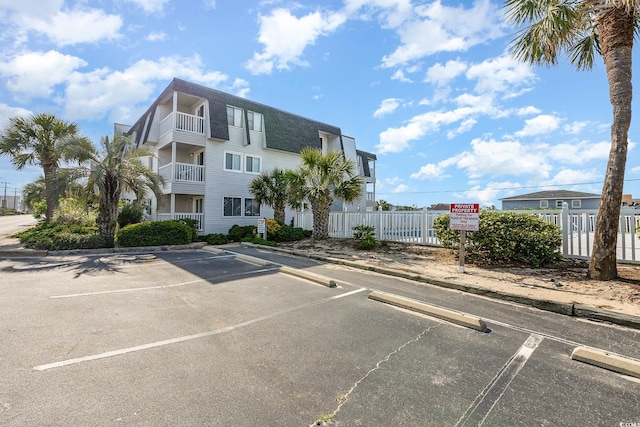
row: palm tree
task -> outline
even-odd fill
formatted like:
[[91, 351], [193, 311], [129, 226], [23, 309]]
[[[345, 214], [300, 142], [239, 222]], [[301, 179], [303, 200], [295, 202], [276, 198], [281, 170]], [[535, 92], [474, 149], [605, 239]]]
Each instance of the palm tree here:
[[71, 174], [70, 170], [61, 176], [61, 163], [75, 161], [82, 162], [88, 159], [87, 155], [93, 148], [91, 142], [86, 138], [79, 136], [77, 124], [65, 122], [50, 114], [45, 113], [26, 117], [14, 117], [9, 119], [9, 123], [0, 136], [0, 154], [11, 157], [11, 161], [15, 168], [21, 171], [26, 166], [37, 165], [43, 168], [46, 206], [45, 221], [51, 221], [58, 200], [60, 180], [65, 181]]
[[638, 12], [640, 8], [637, 0], [506, 0], [507, 19], [522, 28], [514, 40], [511, 49], [515, 57], [532, 65], [547, 64], [557, 64], [560, 53], [567, 53], [572, 64], [579, 70], [591, 69], [597, 53], [603, 57], [609, 85], [610, 101], [613, 107], [613, 119], [611, 129], [611, 145], [608, 163], [595, 230], [594, 244], [587, 277], [600, 280], [609, 280], [617, 277], [616, 254], [616, 243], [628, 144], [628, 132], [631, 120], [632, 87], [631, 79], [634, 32], [639, 30]]
[[150, 189], [159, 199], [164, 182], [162, 178], [141, 163], [140, 158], [152, 155], [149, 151], [135, 148], [132, 141], [127, 137], [119, 135], [111, 139], [107, 135], [101, 139], [102, 152], [94, 151], [91, 161], [91, 167], [88, 173], [87, 189], [89, 193], [98, 193], [98, 212], [97, 223], [101, 234], [107, 239], [108, 243], [113, 243], [117, 225], [118, 207], [118, 202], [123, 191], [131, 191], [136, 197], [136, 201], [140, 202]]
[[308, 200], [311, 205], [313, 216], [313, 232], [312, 237], [316, 239], [328, 239], [328, 230], [330, 209], [335, 199], [348, 203], [355, 201], [363, 194], [362, 181], [359, 176], [355, 175], [355, 163], [349, 159], [345, 159], [340, 151], [334, 151], [324, 154], [318, 149], [308, 147], [301, 151], [301, 163], [296, 171], [290, 171], [288, 175], [291, 183], [289, 203], [293, 206], [299, 206], [303, 200]]
[[287, 177], [287, 173], [283, 170], [275, 167], [272, 171], [262, 173], [251, 182], [250, 186], [250, 190], [254, 197], [257, 203], [266, 205], [272, 207], [274, 211], [274, 219], [284, 223], [285, 219], [285, 208], [287, 204], [287, 200], [289, 189], [289, 181]]

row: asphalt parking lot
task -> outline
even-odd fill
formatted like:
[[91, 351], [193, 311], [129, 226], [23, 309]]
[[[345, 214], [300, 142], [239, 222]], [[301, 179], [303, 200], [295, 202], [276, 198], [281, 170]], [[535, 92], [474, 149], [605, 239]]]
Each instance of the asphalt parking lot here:
[[[406, 293], [413, 297], [457, 305], [461, 293], [445, 292], [437, 297], [429, 287], [406, 285], [406, 281], [292, 260], [292, 265], [337, 278], [341, 286], [330, 288], [280, 272], [277, 266], [252, 264], [228, 254], [193, 251], [0, 260], [0, 425], [38, 425], [307, 426], [320, 419], [339, 426], [449, 426], [613, 425], [640, 422], [640, 382], [629, 377], [569, 359], [572, 349], [579, 344], [606, 346], [635, 358], [640, 352], [637, 331], [564, 319], [540, 312], [466, 296], [466, 300], [475, 311], [488, 314], [490, 331], [480, 332], [390, 306], [367, 298], [372, 287]], [[518, 319], [541, 318], [539, 327], [516, 325]]]

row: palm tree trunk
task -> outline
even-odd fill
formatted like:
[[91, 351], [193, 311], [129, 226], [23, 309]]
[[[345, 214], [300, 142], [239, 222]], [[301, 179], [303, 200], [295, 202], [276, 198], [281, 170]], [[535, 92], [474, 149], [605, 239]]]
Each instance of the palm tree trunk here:
[[276, 203], [274, 207], [274, 219], [283, 223], [285, 222], [285, 208], [284, 204], [280, 203]]
[[596, 222], [593, 251], [588, 270], [588, 278], [600, 280], [609, 280], [617, 278], [616, 247], [628, 144], [628, 132], [631, 120], [632, 85], [631, 80], [634, 27], [633, 14], [619, 8], [613, 8], [607, 12], [598, 20], [596, 25], [600, 36], [601, 48], [609, 84], [610, 98], [613, 108], [613, 120], [611, 128], [611, 145], [607, 170], [603, 187], [599, 212]]
[[118, 187], [117, 178], [107, 176], [105, 179], [104, 186], [100, 195], [99, 210], [97, 221], [101, 234], [106, 240], [108, 245], [113, 246], [117, 223], [118, 205], [120, 193]]
[[53, 219], [53, 214], [57, 205], [56, 189], [55, 187], [56, 183], [55, 170], [54, 168], [48, 165], [42, 165], [43, 169], [44, 176], [45, 194], [45, 203], [46, 207], [45, 214], [45, 221], [50, 223]]
[[310, 201], [312, 207], [313, 219], [313, 231], [312, 236], [314, 239], [323, 240], [329, 237], [328, 229], [329, 223], [330, 208], [332, 203], [331, 199], [327, 204], [327, 201], [320, 201], [316, 200], [314, 201]]

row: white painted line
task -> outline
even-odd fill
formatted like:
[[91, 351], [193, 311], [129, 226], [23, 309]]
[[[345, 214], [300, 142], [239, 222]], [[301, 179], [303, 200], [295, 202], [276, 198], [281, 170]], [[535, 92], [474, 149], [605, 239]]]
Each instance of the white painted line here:
[[149, 349], [212, 336], [228, 332], [262, 321], [320, 304], [332, 301], [353, 295], [368, 290], [365, 288], [361, 288], [356, 290], [293, 307], [253, 319], [241, 323], [210, 331], [146, 344], [102, 353], [88, 356], [65, 360], [48, 364], [34, 366], [34, 370], [42, 371], [76, 364], [91, 361], [102, 359]]
[[542, 336], [531, 334], [519, 349], [503, 366], [496, 375], [479, 395], [458, 421], [455, 427], [470, 426], [482, 426], [491, 411], [503, 395], [513, 380], [524, 366], [535, 350], [543, 340]]

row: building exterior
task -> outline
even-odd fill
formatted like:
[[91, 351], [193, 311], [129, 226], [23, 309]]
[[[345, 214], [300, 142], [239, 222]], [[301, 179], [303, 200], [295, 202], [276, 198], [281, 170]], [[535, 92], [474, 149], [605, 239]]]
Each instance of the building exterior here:
[[[226, 233], [233, 224], [247, 225], [256, 224], [259, 217], [272, 217], [273, 213], [270, 207], [257, 205], [249, 189], [250, 182], [262, 172], [267, 172], [277, 167], [283, 169], [296, 169], [300, 161], [300, 151], [306, 147], [318, 148], [325, 152], [338, 150], [356, 163], [364, 186], [363, 197], [353, 204], [343, 206], [337, 203], [333, 206], [334, 210], [360, 211], [371, 210], [375, 203], [375, 155], [356, 149], [355, 139], [342, 135], [339, 127], [309, 119], [239, 97], [175, 78], [170, 84], [133, 126], [116, 125], [116, 133], [125, 133], [133, 138], [137, 147], [149, 148], [157, 157], [145, 159], [149, 167], [165, 178], [162, 200], [149, 200], [147, 215], [153, 220], [192, 218], [198, 221], [201, 234]], [[293, 212], [287, 211], [287, 220], [293, 216]]]
[[552, 191], [542, 191], [504, 198], [500, 199], [502, 203], [502, 210], [527, 209], [545, 209], [562, 208], [562, 204], [566, 202], [569, 209], [598, 209], [600, 202], [600, 194], [561, 190], [554, 190]]

